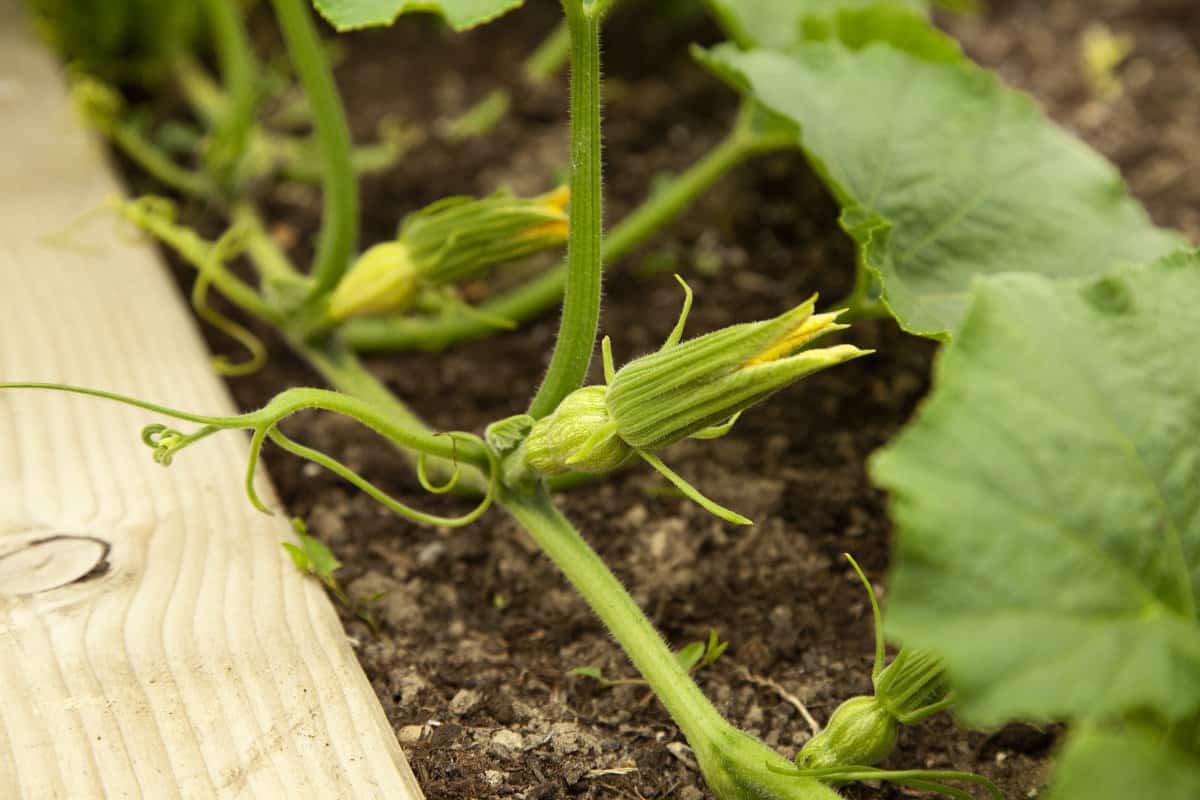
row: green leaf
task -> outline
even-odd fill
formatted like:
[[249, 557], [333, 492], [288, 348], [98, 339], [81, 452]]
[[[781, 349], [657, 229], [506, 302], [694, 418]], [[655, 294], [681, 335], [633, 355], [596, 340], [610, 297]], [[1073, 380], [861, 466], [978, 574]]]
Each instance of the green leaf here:
[[690, 671], [699, 664], [704, 657], [706, 650], [705, 642], [701, 641], [696, 641], [690, 643], [675, 653], [676, 658], [679, 663], [685, 670]]
[[314, 5], [323, 17], [340, 31], [352, 30], [367, 27], [391, 25], [401, 14], [413, 12], [430, 12], [439, 14], [455, 31], [463, 31], [487, 22], [521, 6], [525, 0], [313, 0]]
[[729, 641], [721, 641], [715, 628], [710, 628], [709, 635], [705, 648], [704, 658], [700, 665], [701, 668], [713, 665], [725, 653], [729, 646]]
[[580, 666], [570, 670], [568, 674], [573, 676], [591, 679], [597, 682], [601, 688], [606, 688], [613, 685], [604, 675], [600, 667], [592, 666]]
[[334, 572], [341, 568], [342, 564], [328, 547], [319, 540], [304, 533], [298, 533], [302, 546], [312, 565], [313, 572], [317, 575], [324, 578], [332, 576]]
[[290, 543], [284, 542], [282, 546], [290, 556], [297, 569], [303, 572], [308, 573], [312, 572], [312, 563], [305, 551], [298, 546]]
[[1023, 271], [1055, 277], [1100, 275], [1119, 265], [1143, 263], [1184, 245], [1183, 238], [1155, 227], [1127, 192], [1117, 171], [1096, 153], [1045, 118], [1030, 98], [1003, 86], [992, 74], [933, 45], [929, 36], [919, 42], [897, 28], [896, 47], [876, 41], [857, 50], [841, 41], [810, 42], [793, 54], [719, 46], [700, 58], [736, 86], [749, 88], [759, 102], [799, 124], [798, 143], [843, 206], [842, 225], [857, 242], [866, 265], [882, 279], [884, 301], [907, 331], [945, 339], [960, 324], [972, 280], [977, 276]]
[[1200, 796], [1200, 756], [1185, 753], [1142, 732], [1112, 732], [1095, 730], [1074, 735], [1068, 742], [1051, 781], [1049, 800], [1129, 800], [1133, 798], [1152, 798], [1156, 800], [1194, 800]]
[[842, 10], [876, 7], [896, 7], [920, 13], [927, 11], [928, 3], [923, 0], [707, 0], [714, 16], [729, 37], [743, 47], [760, 47], [772, 49], [790, 49], [804, 38], [803, 31], [808, 19], [830, 16]]
[[1197, 251], [1093, 281], [1054, 281], [1034, 275], [1011, 275], [982, 281], [957, 339], [945, 348], [936, 365], [933, 391], [916, 419], [872, 461], [872, 476], [892, 494], [892, 514], [899, 530], [887, 619], [889, 631], [906, 644], [942, 652], [965, 719], [985, 725], [1011, 719], [1105, 718], [1145, 708], [1173, 721], [1200, 712], [1200, 619], [1200, 435], [1200, 258]]

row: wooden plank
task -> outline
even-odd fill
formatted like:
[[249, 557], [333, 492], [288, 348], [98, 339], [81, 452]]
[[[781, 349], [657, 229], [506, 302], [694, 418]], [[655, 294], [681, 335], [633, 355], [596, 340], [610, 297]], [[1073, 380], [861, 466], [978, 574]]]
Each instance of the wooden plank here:
[[[284, 516], [266, 517], [250, 508], [240, 486], [248, 442], [238, 434], [217, 435], [180, 454], [169, 470], [154, 464], [138, 433], [155, 415], [102, 401], [45, 392], [0, 391], [0, 798], [420, 798], [422, 794], [328, 601], [316, 582], [299, 574], [279, 545], [291, 535]], [[95, 221], [69, 244], [49, 244], [44, 239], [119, 190], [97, 146], [73, 120], [58, 67], [30, 36], [15, 0], [0, 2], [0, 380], [46, 380], [106, 388], [171, 405], [218, 414], [233, 413], [234, 406], [217, 377], [182, 301], [151, 248], [130, 241], [111, 218]], [[262, 497], [275, 499], [264, 477]]]

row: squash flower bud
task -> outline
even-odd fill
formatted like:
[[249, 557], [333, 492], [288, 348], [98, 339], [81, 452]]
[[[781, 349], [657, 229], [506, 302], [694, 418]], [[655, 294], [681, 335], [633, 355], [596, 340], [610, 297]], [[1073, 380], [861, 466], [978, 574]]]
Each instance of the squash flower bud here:
[[567, 396], [552, 415], [533, 423], [517, 460], [530, 475], [553, 476], [572, 469], [584, 472], [605, 472], [620, 466], [632, 455], [639, 456], [689, 498], [718, 517], [737, 524], [752, 524], [751, 520], [708, 499], [654, 455], [653, 451], [688, 437], [710, 439], [725, 435], [742, 411], [805, 375], [870, 353], [847, 344], [807, 352], [799, 349], [821, 335], [849, 327], [834, 322], [841, 312], [813, 314], [816, 297], [771, 320], [734, 326], [679, 344], [692, 299], [691, 289], [680, 279], [686, 294], [683, 312], [663, 348], [615, 370], [607, 337], [603, 342], [606, 385], [584, 387]]
[[617, 468], [632, 455], [633, 451], [617, 434], [611, 423], [605, 401], [607, 386], [593, 385], [577, 390], [566, 397], [552, 415], [536, 422], [524, 443], [526, 462], [539, 474], [548, 476], [561, 474], [573, 469], [581, 472], [604, 473]]
[[804, 745], [796, 759], [797, 765], [804, 769], [816, 769], [849, 765], [873, 765], [883, 760], [894, 748], [898, 737], [899, 721], [873, 696], [856, 696], [842, 703], [835, 711], [824, 728]]
[[849, 344], [801, 351], [802, 346], [825, 334], [849, 327], [835, 322], [840, 312], [814, 314], [815, 297], [771, 320], [731, 326], [636, 359], [618, 370], [610, 384], [606, 405], [621, 438], [633, 448], [652, 452], [724, 421], [806, 375], [869, 353]]
[[543, 195], [525, 200], [503, 189], [485, 198], [449, 197], [405, 217], [395, 240], [377, 245], [362, 253], [330, 297], [329, 316], [335, 323], [354, 317], [405, 311], [413, 305], [422, 289], [453, 284], [496, 265], [518, 259], [567, 241], [569, 191], [565, 186]]

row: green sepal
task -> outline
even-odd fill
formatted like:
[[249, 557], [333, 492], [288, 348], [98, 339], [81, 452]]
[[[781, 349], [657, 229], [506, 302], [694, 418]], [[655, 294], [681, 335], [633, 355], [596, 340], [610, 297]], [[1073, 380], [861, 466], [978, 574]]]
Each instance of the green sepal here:
[[525, 461], [534, 471], [543, 476], [553, 476], [573, 470], [588, 473], [605, 473], [617, 468], [631, 456], [633, 451], [618, 435], [609, 415], [605, 402], [608, 387], [595, 385], [581, 388], [566, 397], [553, 414], [538, 421], [533, 427], [524, 443]]
[[532, 416], [525, 414], [520, 414], [499, 420], [489, 425], [485, 430], [484, 439], [497, 454], [502, 456], [515, 449], [528, 435], [535, 422]]

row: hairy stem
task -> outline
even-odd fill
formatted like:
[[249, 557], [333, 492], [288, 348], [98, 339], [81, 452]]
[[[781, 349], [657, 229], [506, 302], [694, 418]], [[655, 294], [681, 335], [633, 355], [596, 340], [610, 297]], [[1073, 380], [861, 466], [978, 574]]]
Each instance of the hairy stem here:
[[204, 174], [190, 170], [176, 163], [132, 125], [123, 122], [119, 122], [104, 131], [116, 146], [148, 174], [165, 185], [184, 195], [205, 200], [216, 200], [215, 187]]
[[593, 353], [599, 320], [602, 248], [600, 20], [582, 0], [563, 0], [571, 36], [571, 197], [567, 271], [560, 331], [547, 373], [530, 406], [529, 413], [536, 418], [544, 417], [553, 411], [565, 396], [583, 384]]
[[532, 496], [506, 496], [501, 501], [585, 599], [626, 652], [636, 668], [649, 683], [688, 739], [694, 741], [719, 737], [728, 725], [708, 700], [620, 582], [574, 527], [544, 495]]
[[[680, 215], [702, 194], [728, 172], [752, 157], [794, 146], [794, 136], [777, 133], [762, 133], [751, 130], [745, 113], [725, 139], [693, 165], [650, 196], [606, 235], [602, 244], [603, 262], [608, 265], [624, 257]], [[368, 352], [408, 349], [439, 350], [456, 343], [495, 334], [495, 327], [478, 318], [457, 315], [434, 319], [408, 318], [366, 318], [351, 321], [343, 327], [343, 338], [354, 349]], [[500, 294], [478, 307], [482, 313], [520, 322], [536, 317], [561, 300], [567, 264], [560, 264], [522, 286]]]
[[692, 746], [707, 782], [721, 800], [836, 800], [840, 795], [812, 778], [795, 776], [792, 763], [757, 740], [730, 725], [706, 697], [616, 577], [572, 525], [545, 495], [506, 495], [499, 499], [589, 604], [654, 691]]
[[256, 68], [254, 56], [239, 5], [233, 0], [203, 0], [215, 43], [222, 81], [228, 96], [228, 103], [216, 123], [216, 131], [208, 161], [228, 188], [234, 179], [237, 167], [248, 146], [257, 104], [255, 81]]
[[353, 168], [351, 139], [342, 104], [305, 0], [272, 0], [289, 54], [311, 107], [319, 155], [323, 166], [323, 198], [322, 221], [312, 273], [316, 280], [312, 290], [314, 296], [324, 294], [336, 286], [355, 253], [358, 221], [358, 204], [356, 178]]
[[306, 278], [300, 274], [275, 244], [265, 226], [257, 209], [249, 203], [240, 203], [233, 208], [232, 219], [235, 226], [243, 227], [247, 231], [246, 248], [251, 260], [264, 282], [280, 284], [295, 283], [307, 283]]

